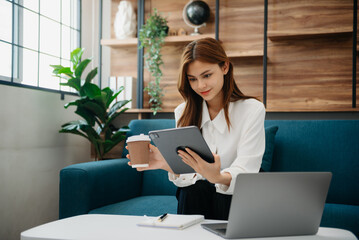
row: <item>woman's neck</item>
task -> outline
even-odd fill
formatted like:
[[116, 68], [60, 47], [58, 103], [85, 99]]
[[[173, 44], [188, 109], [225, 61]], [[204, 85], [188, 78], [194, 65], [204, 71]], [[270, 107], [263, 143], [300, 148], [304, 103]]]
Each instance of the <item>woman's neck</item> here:
[[212, 120], [216, 117], [223, 107], [223, 104], [221, 102], [217, 101], [210, 101], [208, 102], [206, 101], [207, 106], [210, 117], [211, 121]]

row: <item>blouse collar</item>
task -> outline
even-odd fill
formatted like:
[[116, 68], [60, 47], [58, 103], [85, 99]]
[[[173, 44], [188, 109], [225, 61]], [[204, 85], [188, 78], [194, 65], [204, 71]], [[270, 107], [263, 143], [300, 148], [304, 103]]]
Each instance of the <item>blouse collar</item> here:
[[[224, 109], [222, 108], [215, 118], [212, 120], [211, 121], [207, 105], [205, 101], [206, 100], [203, 100], [202, 109], [202, 117], [201, 130], [207, 122], [212, 122], [213, 126], [221, 133], [224, 133], [226, 126], [227, 128], [227, 123], [225, 118]], [[233, 102], [230, 102], [229, 107], [229, 112], [231, 111]]]

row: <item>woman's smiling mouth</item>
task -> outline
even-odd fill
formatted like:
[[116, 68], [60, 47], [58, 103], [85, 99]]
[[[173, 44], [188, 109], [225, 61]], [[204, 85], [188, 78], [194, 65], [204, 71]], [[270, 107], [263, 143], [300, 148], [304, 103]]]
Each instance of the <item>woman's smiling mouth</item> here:
[[208, 90], [207, 91], [199, 92], [203, 95], [207, 95], [211, 90]]

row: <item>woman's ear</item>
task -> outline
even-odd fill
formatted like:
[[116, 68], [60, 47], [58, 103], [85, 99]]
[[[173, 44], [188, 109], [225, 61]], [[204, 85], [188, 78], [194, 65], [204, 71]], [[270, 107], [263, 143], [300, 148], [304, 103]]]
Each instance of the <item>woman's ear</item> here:
[[225, 76], [228, 72], [229, 70], [229, 61], [227, 61], [223, 64], [222, 69], [222, 71]]

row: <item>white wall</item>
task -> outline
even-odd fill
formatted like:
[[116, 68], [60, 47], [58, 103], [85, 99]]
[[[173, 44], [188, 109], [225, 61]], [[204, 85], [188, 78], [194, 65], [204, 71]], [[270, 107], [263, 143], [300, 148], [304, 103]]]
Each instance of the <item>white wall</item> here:
[[73, 109], [64, 109], [63, 105], [75, 97], [66, 96], [64, 101], [60, 101], [60, 95], [43, 91], [0, 85], [0, 100], [1, 106], [0, 129], [1, 136], [0, 143], [0, 239], [12, 240], [20, 238], [20, 232], [40, 224], [58, 219], [59, 185], [59, 171], [64, 167], [71, 164], [90, 160], [90, 144], [84, 139], [78, 136], [58, 133], [61, 125], [68, 121], [78, 119], [73, 112]]
[[[90, 161], [90, 143], [85, 139], [75, 135], [58, 133], [60, 126], [68, 121], [79, 119], [74, 113], [74, 108], [64, 109], [64, 104], [76, 98], [66, 95], [64, 101], [60, 99], [60, 94], [30, 89], [0, 85], [0, 104], [1, 108], [0, 125], [0, 240], [11, 240], [20, 239], [20, 232], [44, 223], [58, 219], [59, 191], [59, 172], [62, 168], [71, 164]], [[91, 69], [98, 65], [98, 0], [82, 0], [82, 45], [85, 49], [84, 57], [93, 57]], [[109, 49], [103, 49], [103, 87], [107, 85], [107, 79], [110, 67], [109, 60]], [[104, 37], [109, 37], [109, 14], [105, 14], [104, 19]], [[104, 11], [110, 12], [110, 0], [104, 0]]]

